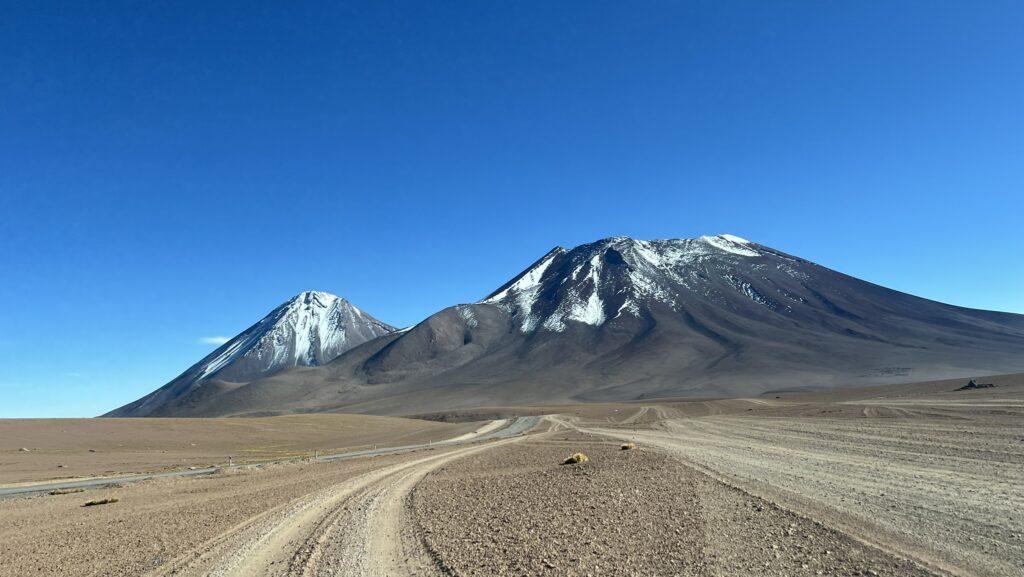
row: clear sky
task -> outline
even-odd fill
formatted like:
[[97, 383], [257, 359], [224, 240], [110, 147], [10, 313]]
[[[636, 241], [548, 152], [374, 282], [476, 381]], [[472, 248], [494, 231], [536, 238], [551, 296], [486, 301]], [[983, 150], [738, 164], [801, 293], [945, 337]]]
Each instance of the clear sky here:
[[95, 416], [161, 386], [214, 348], [203, 337], [233, 336], [297, 292], [311, 288], [340, 294], [384, 321], [404, 327], [448, 305], [480, 299], [555, 245], [571, 246], [615, 234], [650, 239], [730, 232], [886, 286], [949, 303], [1024, 313], [1024, 2], [867, 1], [491, 2], [408, 1], [268, 3], [264, 2], [5, 2], [0, 10], [0, 406], [0, 416]]

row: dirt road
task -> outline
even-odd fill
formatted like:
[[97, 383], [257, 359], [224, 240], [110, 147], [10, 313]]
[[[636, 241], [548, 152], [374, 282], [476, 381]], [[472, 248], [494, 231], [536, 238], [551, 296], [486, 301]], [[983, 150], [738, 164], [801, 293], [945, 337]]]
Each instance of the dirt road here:
[[376, 576], [420, 574], [430, 569], [430, 561], [415, 539], [403, 534], [402, 528], [409, 524], [404, 518], [404, 500], [413, 486], [429, 472], [452, 461], [514, 440], [451, 450], [375, 470], [309, 495], [221, 534], [150, 575], [205, 575], [221, 577], [263, 576], [346, 575]]
[[[457, 437], [437, 442], [433, 442], [349, 451], [340, 453], [320, 455], [315, 458], [319, 461], [338, 461], [351, 459], [404, 453], [425, 448], [449, 446], [490, 439], [510, 437], [523, 433], [534, 427], [539, 422], [539, 417], [519, 417], [511, 420], [505, 419], [492, 421]], [[114, 484], [124, 484], [165, 477], [188, 477], [210, 475], [221, 471], [251, 468], [251, 464], [242, 465], [180, 469], [157, 473], [117, 476], [110, 476], [38, 483], [24, 483], [8, 486], [0, 486], [0, 499], [29, 494], [68, 490], [94, 488]], [[291, 458], [279, 462], [304, 460], [305, 458]]]
[[[18, 497], [0, 501], [0, 576], [47, 575], [256, 575], [425, 575], [435, 564], [424, 554], [420, 539], [407, 529], [413, 525], [406, 518], [406, 495], [426, 473], [457, 459], [520, 440], [519, 435], [535, 425], [536, 418], [523, 418], [499, 428], [483, 427], [474, 438], [434, 446], [407, 453], [308, 463], [271, 464], [254, 468], [226, 470], [210, 477], [153, 479], [132, 484], [52, 496]], [[117, 503], [83, 508], [86, 500], [117, 499]]]
[[322, 455], [380, 447], [411, 445], [454, 438], [470, 433], [483, 423], [441, 423], [404, 418], [335, 414], [304, 414], [261, 418], [166, 419], [162, 418], [110, 419], [0, 419], [0, 486], [42, 482], [49, 480], [164, 472], [193, 466], [199, 468], [226, 465], [231, 457], [234, 463], [262, 462], [311, 455], [317, 450]]

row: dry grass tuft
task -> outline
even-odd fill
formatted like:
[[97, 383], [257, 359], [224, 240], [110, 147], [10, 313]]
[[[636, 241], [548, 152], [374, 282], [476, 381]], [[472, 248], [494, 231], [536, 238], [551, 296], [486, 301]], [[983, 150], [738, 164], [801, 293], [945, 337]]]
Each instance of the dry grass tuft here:
[[636, 448], [636, 444], [631, 442], [626, 442], [628, 443], [623, 443], [620, 448], [622, 450], [631, 450]]
[[116, 503], [120, 500], [117, 498], [106, 498], [104, 499], [87, 501], [82, 507], [87, 507], [107, 504]]
[[578, 452], [565, 459], [564, 464], [581, 464], [586, 463], [590, 460], [586, 455], [580, 452]]

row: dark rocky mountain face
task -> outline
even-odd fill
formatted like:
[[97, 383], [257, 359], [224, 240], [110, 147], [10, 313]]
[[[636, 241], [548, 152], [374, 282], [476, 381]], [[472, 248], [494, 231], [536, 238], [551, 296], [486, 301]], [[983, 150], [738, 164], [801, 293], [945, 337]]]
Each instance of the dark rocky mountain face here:
[[323, 410], [342, 410], [403, 414], [482, 405], [637, 399], [646, 397], [751, 395], [771, 390], [861, 385], [1024, 370], [1024, 316], [960, 308], [885, 289], [737, 237], [724, 235], [692, 239], [645, 241], [616, 237], [566, 250], [558, 247], [479, 303], [449, 307], [409, 329], [380, 337], [350, 350], [323, 367], [286, 369], [239, 386], [224, 387], [177, 407], [176, 413], [212, 415]]
[[234, 383], [250, 381], [289, 366], [316, 366], [325, 364], [355, 346], [396, 330], [365, 313], [344, 299], [325, 292], [308, 291], [301, 293], [278, 307], [257, 323], [219, 348], [171, 382], [147, 397], [113, 411], [105, 416], [141, 416], [161, 414], [169, 408], [167, 404], [199, 393], [206, 395], [211, 392], [203, 383]]

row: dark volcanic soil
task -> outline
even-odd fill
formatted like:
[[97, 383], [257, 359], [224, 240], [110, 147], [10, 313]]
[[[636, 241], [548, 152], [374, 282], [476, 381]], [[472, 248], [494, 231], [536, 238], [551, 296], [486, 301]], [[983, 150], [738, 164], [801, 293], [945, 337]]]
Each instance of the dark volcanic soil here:
[[[714, 480], [665, 455], [642, 448], [620, 451], [620, 445], [577, 434], [554, 433], [543, 440], [533, 440], [464, 458], [431, 474], [416, 489], [412, 501], [422, 538], [442, 569], [450, 575], [724, 575], [873, 575], [916, 576], [934, 575], [916, 564], [862, 544], [838, 532]], [[591, 457], [586, 465], [560, 465], [563, 459], [579, 450]]]

